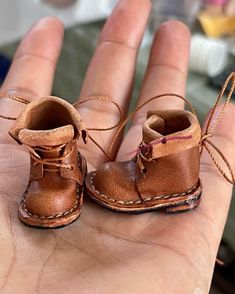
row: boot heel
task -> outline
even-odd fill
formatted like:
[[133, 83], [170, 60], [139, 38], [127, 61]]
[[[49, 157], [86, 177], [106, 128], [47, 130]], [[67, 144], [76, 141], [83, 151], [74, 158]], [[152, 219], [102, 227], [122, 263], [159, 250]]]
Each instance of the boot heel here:
[[166, 211], [167, 213], [174, 214], [189, 211], [194, 209], [199, 205], [200, 201], [200, 197], [197, 197], [196, 199], [185, 201], [185, 203], [178, 205], [172, 206], [167, 208]]

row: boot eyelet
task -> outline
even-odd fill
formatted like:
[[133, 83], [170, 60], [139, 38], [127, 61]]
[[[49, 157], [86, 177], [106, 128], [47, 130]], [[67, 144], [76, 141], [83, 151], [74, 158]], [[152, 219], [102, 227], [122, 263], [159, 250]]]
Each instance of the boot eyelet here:
[[147, 172], [147, 169], [145, 168], [141, 170], [141, 172], [144, 176]]
[[164, 136], [161, 140], [162, 145], [163, 144], [166, 144], [167, 142], [167, 140]]

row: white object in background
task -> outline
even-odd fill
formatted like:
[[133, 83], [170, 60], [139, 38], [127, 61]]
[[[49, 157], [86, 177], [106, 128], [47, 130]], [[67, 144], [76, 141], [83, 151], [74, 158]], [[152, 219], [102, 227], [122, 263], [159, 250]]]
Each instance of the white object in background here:
[[57, 8], [57, 7], [60, 8], [66, 8], [72, 5], [78, 1], [79, 0], [40, 0], [46, 3], [48, 3]]
[[154, 28], [159, 27], [161, 23], [171, 19], [178, 19], [190, 26], [193, 24], [203, 1], [201, 0], [152, 0], [153, 4], [153, 7], [152, 20]]
[[207, 75], [207, 76], [212, 77], [216, 76], [224, 70], [228, 62], [229, 51], [227, 45], [224, 41], [215, 39], [211, 39], [206, 37], [202, 35], [195, 35], [192, 37], [191, 44], [190, 61], [189, 66], [190, 70]]
[[58, 16], [64, 23], [66, 27], [71, 26], [77, 23], [83, 23], [90, 22], [106, 18], [111, 12], [113, 8], [117, 2], [117, 0], [100, 0], [96, 1], [92, 0], [80, 0], [74, 1], [74, 5], [68, 5], [68, 7], [62, 8], [60, 6], [56, 7], [56, 0], [53, 0], [54, 5], [51, 5], [51, 0], [33, 0], [38, 2], [45, 7], [48, 11], [50, 15]]
[[[66, 27], [70, 27], [79, 23], [84, 23], [104, 19], [109, 15], [118, 0], [78, 0], [66, 8], [60, 8], [45, 2], [48, 0], [0, 0], [0, 46], [2, 46], [20, 39], [36, 21], [45, 16], [56, 16], [60, 18]], [[56, 0], [52, 1], [55, 3]]]
[[235, 37], [229, 37], [231, 38], [226, 38], [226, 42], [228, 47], [228, 49], [231, 55], [232, 54], [234, 57], [235, 55]]

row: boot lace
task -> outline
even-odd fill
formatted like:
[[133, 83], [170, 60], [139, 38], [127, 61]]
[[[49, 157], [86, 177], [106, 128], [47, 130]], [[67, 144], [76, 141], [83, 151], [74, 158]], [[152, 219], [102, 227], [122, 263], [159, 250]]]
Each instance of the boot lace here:
[[53, 172], [57, 172], [61, 169], [59, 168], [64, 168], [70, 170], [74, 170], [74, 166], [73, 164], [69, 164], [61, 163], [68, 158], [72, 150], [72, 148], [65, 152], [67, 153], [64, 152], [62, 156], [60, 156], [53, 158], [49, 158], [41, 157], [37, 151], [46, 152], [44, 151], [55, 152], [53, 151], [59, 152], [63, 151], [66, 145], [67, 144], [61, 144], [61, 145], [54, 147], [50, 148], [44, 147], [40, 148], [36, 147], [37, 148], [32, 148], [31, 146], [25, 145], [28, 149], [30, 153], [30, 155], [33, 161], [33, 166], [35, 166], [39, 164], [42, 164], [44, 168], [44, 171]]
[[[199, 144], [201, 148], [200, 153], [202, 153], [203, 148], [207, 151], [218, 170], [229, 183], [234, 184], [235, 182], [235, 177], [231, 165], [222, 152], [210, 139], [214, 136], [215, 129], [223, 116], [226, 109], [230, 101], [235, 88], [235, 72], [233, 72], [228, 76], [216, 100], [215, 104], [210, 113], [204, 132], [201, 137]], [[129, 114], [127, 118], [123, 121], [123, 114], [119, 105], [111, 98], [107, 96], [91, 96], [72, 105], [75, 107], [91, 100], [98, 100], [111, 103], [118, 109], [120, 118], [116, 124], [108, 128], [89, 128], [85, 129], [82, 125], [81, 135], [85, 144], [88, 138], [98, 147], [109, 160], [113, 160], [112, 152], [115, 144], [121, 132], [129, 120], [142, 108], [151, 102], [160, 98], [167, 97], [175, 97], [184, 101], [196, 116], [196, 112], [190, 102], [181, 95], [173, 93], [165, 93], [153, 97], [149, 99], [142, 104], [136, 107], [134, 111]], [[141, 143], [137, 149], [135, 158], [140, 168], [144, 173], [146, 170], [144, 162], [153, 160], [153, 158], [147, 156], [149, 152], [154, 144], [166, 144], [168, 140], [178, 140], [187, 139], [182, 137], [166, 138], [162, 137], [159, 141], [150, 142], [149, 144]], [[88, 131], [107, 131], [116, 128], [118, 128], [110, 146], [108, 153], [88, 134]], [[54, 162], [55, 159], [43, 159], [33, 150], [29, 150], [36, 162], [44, 163], [48, 166], [57, 166], [61, 163]], [[213, 122], [215, 112], [229, 85], [230, 85], [227, 96], [223, 104], [219, 114]], [[22, 96], [8, 96], [0, 94], [0, 97], [7, 97], [13, 100], [26, 104], [31, 102]], [[225, 164], [230, 174], [226, 173], [217, 160], [215, 154], [219, 156]], [[0, 117], [11, 120], [15, 120], [17, 118], [1, 115]], [[70, 168], [70, 166], [66, 164], [66, 168]]]
[[[123, 113], [120, 107], [111, 97], [105, 96], [91, 96], [73, 104], [74, 108], [80, 105], [88, 102], [92, 100], [96, 100], [113, 104], [117, 108], [119, 116], [118, 122], [112, 126], [105, 128], [86, 128], [81, 124], [80, 136], [85, 144], [87, 143], [88, 139], [92, 141], [102, 152], [110, 161], [114, 160], [111, 148], [106, 152], [103, 148], [89, 133], [89, 131], [107, 131], [112, 130], [119, 126], [123, 120]], [[73, 166], [65, 164], [57, 163], [60, 161], [67, 158], [69, 154], [66, 154], [61, 157], [50, 159], [52, 158], [41, 158], [39, 154], [35, 151], [41, 148], [32, 148], [26, 145], [30, 152], [31, 156], [35, 162], [44, 164], [44, 165], [56, 167], [63, 167], [69, 169]], [[18, 95], [17, 96], [0, 94], [0, 98], [8, 98], [15, 101], [22, 103], [26, 105], [31, 102], [27, 99]], [[6, 116], [0, 114], [0, 118], [11, 120], [16, 120], [17, 117]], [[65, 145], [55, 147], [56, 151], [58, 148], [62, 149]], [[47, 96], [52, 98], [56, 96], [54, 96]], [[53, 150], [50, 148], [51, 152]]]

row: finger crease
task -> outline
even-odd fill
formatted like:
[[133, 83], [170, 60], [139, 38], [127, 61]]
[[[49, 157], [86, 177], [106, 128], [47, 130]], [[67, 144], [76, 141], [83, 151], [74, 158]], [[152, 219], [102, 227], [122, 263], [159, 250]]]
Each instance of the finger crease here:
[[105, 44], [110, 45], [108, 44], [112, 45], [115, 45], [123, 47], [129, 49], [133, 50], [137, 50], [137, 47], [139, 46], [135, 46], [125, 43], [125, 42], [110, 40], [103, 40], [105, 41], [100, 41], [98, 45], [99, 45], [99, 46], [104, 44], [105, 46]]
[[15, 56], [15, 58], [13, 62], [17, 61], [18, 63], [19, 61], [19, 60], [27, 58], [37, 59], [48, 62], [50, 65], [54, 67], [54, 60], [52, 60], [52, 59], [42, 55], [33, 53], [22, 53], [24, 54], [19, 54]]
[[148, 70], [149, 68], [149, 70], [155, 68], [159, 68], [157, 67], [162, 68], [162, 67], [164, 68], [171, 69], [177, 71], [177, 72], [183, 74], [181, 75], [185, 76], [188, 74], [179, 67], [171, 64], [165, 63], [161, 64], [157, 63], [150, 63]]
[[14, 94], [15, 92], [18, 95], [26, 95], [28, 99], [29, 98], [32, 98], [37, 97], [40, 95], [34, 91], [34, 89], [29, 88], [31, 87], [26, 87], [14, 86], [16, 87], [11, 87], [7, 88], [7, 94], [10, 95]]

